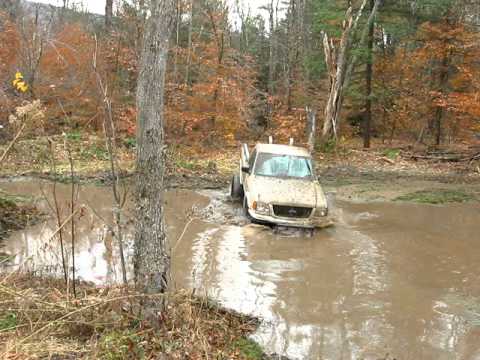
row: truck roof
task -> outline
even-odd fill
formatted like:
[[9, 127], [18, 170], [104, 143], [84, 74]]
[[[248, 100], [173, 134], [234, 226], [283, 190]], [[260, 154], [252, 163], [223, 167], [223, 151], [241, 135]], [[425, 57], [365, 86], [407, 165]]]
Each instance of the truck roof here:
[[277, 144], [257, 144], [255, 148], [257, 152], [264, 153], [268, 153], [282, 155], [287, 155], [307, 157], [310, 159], [311, 155], [307, 149], [300, 147], [293, 146], [289, 145]]

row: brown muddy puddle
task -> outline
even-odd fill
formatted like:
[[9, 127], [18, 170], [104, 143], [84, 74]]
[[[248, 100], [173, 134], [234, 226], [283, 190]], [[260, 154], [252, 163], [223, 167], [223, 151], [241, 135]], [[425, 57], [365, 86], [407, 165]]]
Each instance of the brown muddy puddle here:
[[[205, 294], [236, 310], [261, 317], [265, 321], [253, 337], [268, 351], [298, 359], [377, 359], [386, 357], [400, 359], [480, 359], [480, 206], [476, 204], [436, 206], [395, 203], [333, 203], [338, 224], [333, 228], [317, 231], [313, 237], [300, 231], [273, 231], [269, 228], [244, 224], [239, 208], [230, 203], [222, 192], [172, 190], [166, 194], [166, 212], [168, 231], [172, 243], [181, 236], [190, 208], [204, 209], [200, 218], [192, 221], [180, 243], [174, 245], [173, 274], [176, 287], [196, 289], [197, 294]], [[98, 284], [118, 281], [120, 269], [116, 248], [105, 224], [111, 222], [111, 197], [109, 188], [84, 186], [80, 190], [79, 202], [88, 208], [78, 224], [76, 260], [78, 277]], [[52, 273], [59, 262], [58, 240], [48, 241], [55, 228], [53, 222], [46, 222], [13, 234], [4, 244], [2, 251], [16, 256], [9, 266], [20, 265]], [[47, 194], [51, 185], [36, 179], [0, 183], [0, 189], [13, 193], [40, 196], [42, 186]], [[69, 192], [69, 186], [58, 187], [61, 204], [65, 207]], [[126, 242], [133, 241], [130, 233]]]

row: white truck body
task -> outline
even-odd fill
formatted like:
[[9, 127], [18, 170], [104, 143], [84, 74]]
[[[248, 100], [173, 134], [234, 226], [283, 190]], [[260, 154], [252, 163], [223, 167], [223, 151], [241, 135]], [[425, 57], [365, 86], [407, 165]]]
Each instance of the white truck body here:
[[239, 181], [242, 187], [245, 213], [254, 221], [259, 222], [287, 226], [311, 228], [326, 226], [330, 221], [328, 217], [328, 204], [323, 190], [314, 172], [312, 158], [307, 149], [290, 145], [268, 144], [257, 144], [254, 151], [250, 154], [246, 145], [242, 145], [239, 174]]

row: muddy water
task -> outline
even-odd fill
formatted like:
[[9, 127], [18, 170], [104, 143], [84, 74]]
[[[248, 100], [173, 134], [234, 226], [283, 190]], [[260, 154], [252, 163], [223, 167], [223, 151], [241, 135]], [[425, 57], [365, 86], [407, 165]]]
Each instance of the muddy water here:
[[[174, 245], [173, 268], [175, 286], [190, 288], [217, 299], [227, 306], [242, 312], [261, 316], [265, 321], [253, 337], [269, 351], [300, 359], [377, 359], [390, 354], [390, 359], [480, 359], [480, 235], [480, 207], [476, 205], [431, 206], [394, 203], [353, 204], [340, 202], [333, 205], [338, 222], [334, 228], [319, 231], [312, 237], [298, 231], [275, 232], [268, 228], [243, 224], [239, 209], [228, 202], [223, 194], [215, 192], [170, 191], [166, 197], [168, 233], [173, 243], [179, 238], [191, 208], [204, 209], [198, 219], [192, 221], [180, 242]], [[119, 280], [118, 257], [106, 224], [111, 222], [111, 197], [108, 189], [90, 186], [80, 189], [79, 202], [88, 207], [78, 225], [77, 252], [78, 273], [84, 279], [100, 284]], [[54, 230], [54, 223], [47, 222], [14, 234], [6, 241], [3, 251], [16, 255], [11, 265], [36, 266], [39, 270], [46, 264], [58, 264], [57, 242], [49, 240]], [[0, 183], [1, 189], [22, 194], [40, 195], [39, 181]], [[58, 188], [62, 204], [66, 203], [69, 187]], [[44, 191], [48, 193], [50, 185], [43, 183]], [[132, 236], [128, 233], [126, 242], [131, 242]]]

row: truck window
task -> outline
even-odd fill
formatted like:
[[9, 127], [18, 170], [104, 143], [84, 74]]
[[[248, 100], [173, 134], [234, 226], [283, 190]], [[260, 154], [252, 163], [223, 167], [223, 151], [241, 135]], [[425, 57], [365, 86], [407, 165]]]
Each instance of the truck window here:
[[256, 150], [254, 150], [250, 156], [249, 161], [249, 165], [248, 163], [250, 171], [253, 171], [253, 167], [255, 162], [256, 154]]
[[313, 174], [312, 167], [312, 163], [310, 158], [298, 156], [284, 155], [265, 153], [260, 153], [255, 164], [255, 175], [263, 176], [276, 177], [301, 178], [311, 178]]

